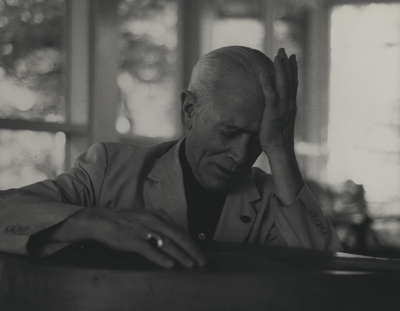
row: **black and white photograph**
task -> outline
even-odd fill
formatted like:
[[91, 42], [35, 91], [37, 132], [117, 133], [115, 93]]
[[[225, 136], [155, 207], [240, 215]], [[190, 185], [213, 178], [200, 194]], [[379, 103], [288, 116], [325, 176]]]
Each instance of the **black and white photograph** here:
[[359, 310], [400, 311], [400, 0], [0, 0], [0, 311], [113, 311], [196, 310], [347, 311]]

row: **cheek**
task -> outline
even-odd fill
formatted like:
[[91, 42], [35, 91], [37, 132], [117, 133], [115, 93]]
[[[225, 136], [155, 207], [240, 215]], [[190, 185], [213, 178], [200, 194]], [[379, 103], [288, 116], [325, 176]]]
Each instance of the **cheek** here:
[[205, 155], [207, 159], [214, 163], [218, 163], [226, 161], [228, 157], [229, 152], [230, 148], [230, 143], [220, 139], [218, 137], [214, 136], [215, 137], [210, 138], [208, 142], [208, 146], [207, 151]]
[[214, 148], [213, 138], [211, 135], [207, 135], [207, 131], [191, 131], [187, 136], [187, 142], [186, 142], [188, 146], [191, 151], [191, 157], [193, 160], [194, 169], [201, 171], [205, 168], [204, 166], [209, 162], [209, 158], [212, 156]]

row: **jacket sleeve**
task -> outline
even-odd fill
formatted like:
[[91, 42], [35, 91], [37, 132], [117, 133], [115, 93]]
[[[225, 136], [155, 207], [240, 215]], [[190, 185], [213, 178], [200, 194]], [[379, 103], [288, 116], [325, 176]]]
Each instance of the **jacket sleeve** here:
[[[51, 227], [63, 221], [85, 207], [90, 206], [96, 206], [102, 187], [107, 168], [107, 150], [103, 144], [95, 144], [76, 160], [75, 166], [66, 173], [59, 176], [54, 180], [46, 180], [18, 189], [12, 189], [0, 192], [0, 251], [8, 252], [17, 254], [28, 255], [27, 244], [31, 236], [41, 231]], [[64, 243], [52, 243], [45, 246], [42, 251], [42, 255], [48, 255], [68, 245]]]
[[272, 244], [293, 247], [333, 251], [344, 251], [332, 223], [324, 215], [316, 200], [306, 184], [297, 196], [295, 203], [284, 207], [274, 195], [271, 200], [270, 213], [274, 220], [274, 226], [267, 241], [268, 244]]

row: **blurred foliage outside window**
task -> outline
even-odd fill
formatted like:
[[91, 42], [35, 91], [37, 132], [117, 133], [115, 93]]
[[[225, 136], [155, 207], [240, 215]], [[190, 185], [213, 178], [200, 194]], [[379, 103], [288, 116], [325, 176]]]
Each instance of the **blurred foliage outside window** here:
[[[37, 122], [49, 122], [64, 123], [66, 119], [65, 86], [65, 57], [63, 48], [65, 13], [66, 9], [65, 0], [0, 0], [0, 119], [21, 120], [27, 120]], [[32, 132], [28, 129], [23, 131], [8, 129], [0, 130], [0, 189], [12, 187], [19, 187], [45, 178], [54, 177], [64, 169], [65, 145], [65, 133]]]
[[63, 36], [65, 8], [65, 0], [42, 0], [38, 1], [28, 0], [0, 1], [0, 118], [5, 118], [35, 120], [54, 122], [65, 122], [65, 95]]
[[0, 189], [5, 189], [19, 187], [26, 185], [48, 178], [53, 178], [62, 172], [64, 164], [66, 135], [61, 132], [55, 133], [41, 132], [37, 132], [26, 130], [17, 131], [13, 130], [0, 130]]
[[232, 45], [241, 45], [260, 50], [263, 50], [264, 40], [265, 34], [263, 21], [259, 17], [259, 8], [258, 1], [228, 0], [216, 0], [217, 12], [217, 18], [213, 21], [211, 37], [211, 50]]
[[214, 21], [212, 32], [212, 50], [225, 46], [236, 45], [240, 45], [249, 47], [260, 50], [263, 50], [264, 32], [264, 25], [260, 20], [253, 18], [224, 18]]
[[121, 111], [117, 119], [116, 128], [119, 133], [132, 137], [156, 137], [165, 140], [175, 138], [181, 134], [179, 116], [180, 105], [177, 99], [177, 50], [178, 32], [177, 28], [178, 20], [178, 0], [121, 0], [118, 7], [120, 39], [119, 43], [120, 65], [120, 70], [117, 82], [121, 92]]

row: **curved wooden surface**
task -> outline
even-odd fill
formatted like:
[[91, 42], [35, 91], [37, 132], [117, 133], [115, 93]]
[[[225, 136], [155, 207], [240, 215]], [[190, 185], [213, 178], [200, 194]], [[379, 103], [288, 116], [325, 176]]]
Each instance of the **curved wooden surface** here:
[[68, 310], [80, 311], [87, 310], [281, 310], [400, 310], [400, 261], [317, 251], [230, 243], [213, 243], [203, 245], [208, 264], [200, 269], [177, 268], [170, 270], [156, 267], [138, 255], [112, 252], [93, 245], [82, 248], [75, 246], [43, 259], [36, 259], [0, 253], [0, 310], [10, 311], [19, 310], [55, 310], [59, 311]]

